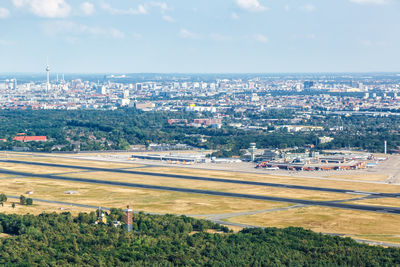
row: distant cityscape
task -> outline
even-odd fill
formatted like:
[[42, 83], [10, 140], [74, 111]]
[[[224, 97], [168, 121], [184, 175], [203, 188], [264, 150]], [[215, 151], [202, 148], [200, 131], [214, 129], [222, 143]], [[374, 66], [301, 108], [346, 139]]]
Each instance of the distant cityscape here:
[[360, 112], [396, 112], [400, 110], [400, 74], [394, 74], [261, 74], [257, 75], [235, 74], [189, 75], [179, 74], [175, 75], [171, 74], [93, 75], [69, 75], [67, 80], [64, 74], [51, 74], [49, 64], [45, 68], [46, 73], [33, 75], [0, 75], [0, 109], [64, 109], [68, 110], [81, 109], [115, 109], [119, 107], [134, 107], [146, 111], [191, 111], [221, 113], [231, 108], [236, 112], [261, 112], [265, 109], [280, 109], [285, 108], [306, 110]]

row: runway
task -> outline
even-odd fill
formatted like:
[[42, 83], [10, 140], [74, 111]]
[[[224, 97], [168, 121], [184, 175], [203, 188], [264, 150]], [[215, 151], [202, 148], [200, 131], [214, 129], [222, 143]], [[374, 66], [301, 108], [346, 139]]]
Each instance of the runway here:
[[35, 162], [24, 161], [10, 160], [0, 160], [0, 162], [8, 163], [21, 164], [41, 166], [54, 167], [76, 169], [91, 171], [111, 172], [118, 173], [130, 174], [148, 176], [152, 176], [168, 178], [193, 180], [217, 182], [250, 185], [281, 188], [295, 189], [317, 191], [323, 192], [340, 193], [362, 195], [373, 195], [379, 197], [400, 197], [400, 193], [385, 193], [365, 192], [353, 190], [340, 189], [332, 188], [316, 187], [296, 185], [273, 183], [259, 182], [228, 179], [206, 177], [196, 176], [171, 174], [150, 172], [138, 171], [134, 170], [118, 169], [111, 169], [95, 167], [75, 166], [71, 165], [51, 163]]
[[196, 189], [173, 187], [151, 185], [131, 183], [83, 178], [67, 177], [62, 177], [49, 174], [37, 174], [0, 169], [0, 173], [6, 174], [47, 179], [56, 180], [78, 182], [106, 185], [119, 186], [155, 190], [197, 194], [217, 196], [249, 199], [280, 202], [320, 206], [338, 208], [357, 210], [376, 212], [382, 213], [399, 214], [400, 216], [400, 208], [383, 206], [363, 205], [357, 205], [345, 203], [318, 201], [306, 200], [289, 198], [255, 195], [249, 194], [233, 193], [216, 191]]

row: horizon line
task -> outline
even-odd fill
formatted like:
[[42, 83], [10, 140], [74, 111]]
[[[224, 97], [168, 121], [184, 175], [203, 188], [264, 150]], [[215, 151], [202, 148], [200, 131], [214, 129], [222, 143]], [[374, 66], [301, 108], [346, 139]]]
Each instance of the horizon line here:
[[[112, 75], [117, 74], [121, 75], [132, 74], [156, 74], [169, 75], [173, 74], [186, 75], [200, 74], [204, 75], [225, 74], [232, 75], [247, 74], [255, 75], [278, 74], [395, 74], [400, 75], [400, 71], [323, 71], [319, 72], [50, 72], [56, 74], [102, 74], [102, 75], [106, 74], [110, 74]], [[46, 72], [44, 71], [42, 72], [0, 72], [0, 75], [9, 74], [41, 74]]]

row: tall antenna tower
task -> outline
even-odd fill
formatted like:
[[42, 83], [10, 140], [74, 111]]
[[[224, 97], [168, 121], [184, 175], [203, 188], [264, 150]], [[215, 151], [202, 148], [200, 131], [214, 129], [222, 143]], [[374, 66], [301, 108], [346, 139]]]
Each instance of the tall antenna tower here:
[[46, 90], [49, 91], [50, 89], [50, 68], [48, 63], [48, 59], [47, 57], [46, 64], [46, 71], [47, 77], [46, 86]]

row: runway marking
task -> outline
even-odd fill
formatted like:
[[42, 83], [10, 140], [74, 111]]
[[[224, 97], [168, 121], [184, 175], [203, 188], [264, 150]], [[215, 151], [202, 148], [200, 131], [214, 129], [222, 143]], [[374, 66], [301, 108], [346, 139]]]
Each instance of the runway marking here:
[[[270, 187], [285, 188], [305, 190], [318, 191], [338, 193], [351, 194], [359, 194], [364, 192], [342, 189], [330, 188], [326, 188], [306, 186], [272, 183], [260, 182], [241, 180], [226, 179], [205, 177], [198, 176], [182, 175], [162, 173], [158, 173], [138, 171], [126, 170], [130, 168], [113, 169], [101, 168], [96, 167], [74, 166], [62, 164], [47, 163], [37, 162], [19, 161], [13, 160], [0, 160], [0, 162], [20, 164], [43, 166], [67, 168], [108, 172], [112, 172], [119, 173], [139, 175], [149, 176], [153, 176], [165, 178], [182, 179], [204, 181], [238, 184], [261, 186]], [[395, 197], [400, 196], [400, 193], [373, 193], [365, 192], [365, 193], [378, 195], [384, 197]]]
[[292, 203], [308, 205], [324, 206], [326, 207], [350, 209], [367, 211], [382, 212], [400, 215], [400, 208], [395, 208], [384, 206], [379, 206], [357, 205], [352, 204], [331, 202], [317, 201], [298, 199], [277, 197], [256, 195], [249, 194], [233, 193], [216, 191], [196, 189], [186, 188], [172, 187], [152, 185], [131, 183], [102, 180], [68, 177], [63, 177], [46, 174], [34, 174], [0, 169], [0, 173], [25, 176], [30, 177], [42, 178], [46, 179], [67, 181], [88, 183], [97, 184], [119, 186], [155, 190], [197, 194], [218, 196], [249, 199], [270, 201]]

